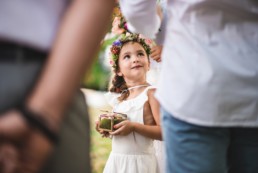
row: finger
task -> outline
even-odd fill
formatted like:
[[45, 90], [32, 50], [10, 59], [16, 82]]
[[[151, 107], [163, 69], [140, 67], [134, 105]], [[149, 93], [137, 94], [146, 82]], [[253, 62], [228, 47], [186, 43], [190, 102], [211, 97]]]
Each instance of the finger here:
[[29, 134], [30, 129], [27, 123], [19, 112], [13, 110], [4, 114], [0, 119], [0, 139], [5, 139], [10, 140], [16, 142], [24, 139], [25, 136]]
[[158, 52], [154, 52], [150, 55], [152, 58], [156, 56], [160, 56], [160, 53]]
[[97, 119], [95, 122], [95, 125], [98, 125], [99, 123], [99, 121]]
[[99, 121], [95, 121], [95, 127], [96, 131], [100, 132], [99, 127]]
[[24, 144], [21, 149], [21, 164], [19, 168], [19, 173], [35, 173], [39, 171], [43, 165], [53, 148], [53, 144], [47, 139], [46, 139], [44, 135], [43, 135], [38, 131], [36, 130], [31, 133], [31, 134], [24, 143]]
[[18, 167], [18, 151], [16, 147], [10, 143], [6, 143], [2, 144], [0, 151], [1, 154], [0, 155], [1, 156], [0, 160], [1, 164], [1, 168], [0, 172], [3, 173], [12, 173], [16, 172], [16, 171]]
[[157, 50], [154, 46], [152, 49], [151, 47], [151, 54], [157, 52]]
[[118, 129], [112, 132], [110, 132], [110, 135], [119, 135], [121, 131], [121, 128]]
[[151, 55], [155, 54], [159, 54], [160, 52], [159, 53], [158, 49], [152, 49], [151, 51]]
[[160, 55], [155, 55], [157, 56], [153, 56], [152, 59], [156, 61], [161, 58]]
[[109, 132], [103, 132], [102, 137], [105, 137], [106, 138], [110, 136]]
[[118, 129], [124, 125], [125, 123], [125, 121], [123, 121], [113, 126], [115, 128], [113, 129]]

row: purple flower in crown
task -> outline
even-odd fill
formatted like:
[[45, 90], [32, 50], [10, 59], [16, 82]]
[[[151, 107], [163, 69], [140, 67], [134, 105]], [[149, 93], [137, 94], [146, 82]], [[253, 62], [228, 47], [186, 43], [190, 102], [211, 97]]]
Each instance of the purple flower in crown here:
[[121, 46], [122, 44], [123, 43], [119, 40], [115, 40], [117, 41], [114, 41], [112, 45], [115, 46]]

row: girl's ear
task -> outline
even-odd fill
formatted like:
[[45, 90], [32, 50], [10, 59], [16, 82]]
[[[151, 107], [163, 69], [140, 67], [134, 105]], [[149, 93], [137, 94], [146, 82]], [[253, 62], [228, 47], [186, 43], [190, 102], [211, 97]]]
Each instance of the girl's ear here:
[[123, 77], [122, 71], [121, 73], [120, 69], [117, 69], [116, 74], [117, 75], [121, 77], [122, 75]]
[[118, 73], [117, 71], [117, 75], [121, 77], [122, 76], [124, 75], [119, 71]]

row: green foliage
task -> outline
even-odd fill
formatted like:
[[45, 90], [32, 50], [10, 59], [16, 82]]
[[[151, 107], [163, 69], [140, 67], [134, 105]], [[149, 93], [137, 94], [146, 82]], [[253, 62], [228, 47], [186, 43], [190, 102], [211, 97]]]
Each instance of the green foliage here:
[[83, 81], [83, 87], [92, 89], [97, 90], [107, 90], [109, 81], [110, 71], [106, 70], [108, 69], [103, 68], [103, 63], [102, 65], [98, 58], [96, 58], [90, 70]]
[[109, 58], [107, 57], [105, 57], [105, 51], [109, 45], [111, 45], [117, 38], [117, 36], [116, 36], [114, 37], [113, 37], [104, 41], [92, 65], [90, 70], [89, 70], [85, 76], [85, 77], [82, 82], [83, 83], [83, 87], [92, 89], [96, 90], [100, 90], [104, 91], [107, 90], [111, 73], [110, 68], [106, 67], [105, 64], [105, 58]]
[[[88, 107], [90, 108], [89, 110], [91, 122], [91, 158], [92, 172], [95, 173], [102, 173], [105, 165], [110, 153], [111, 149], [111, 139], [109, 138], [103, 138], [95, 129], [95, 122], [98, 118], [98, 115], [102, 113], [97, 108], [93, 107]], [[104, 109], [111, 109], [109, 108], [101, 108]]]

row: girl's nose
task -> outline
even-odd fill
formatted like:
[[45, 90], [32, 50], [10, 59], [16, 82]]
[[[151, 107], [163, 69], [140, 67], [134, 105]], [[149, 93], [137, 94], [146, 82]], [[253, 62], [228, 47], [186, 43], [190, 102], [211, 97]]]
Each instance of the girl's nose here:
[[139, 62], [139, 57], [137, 56], [133, 56], [132, 60], [134, 61], [132, 62]]

